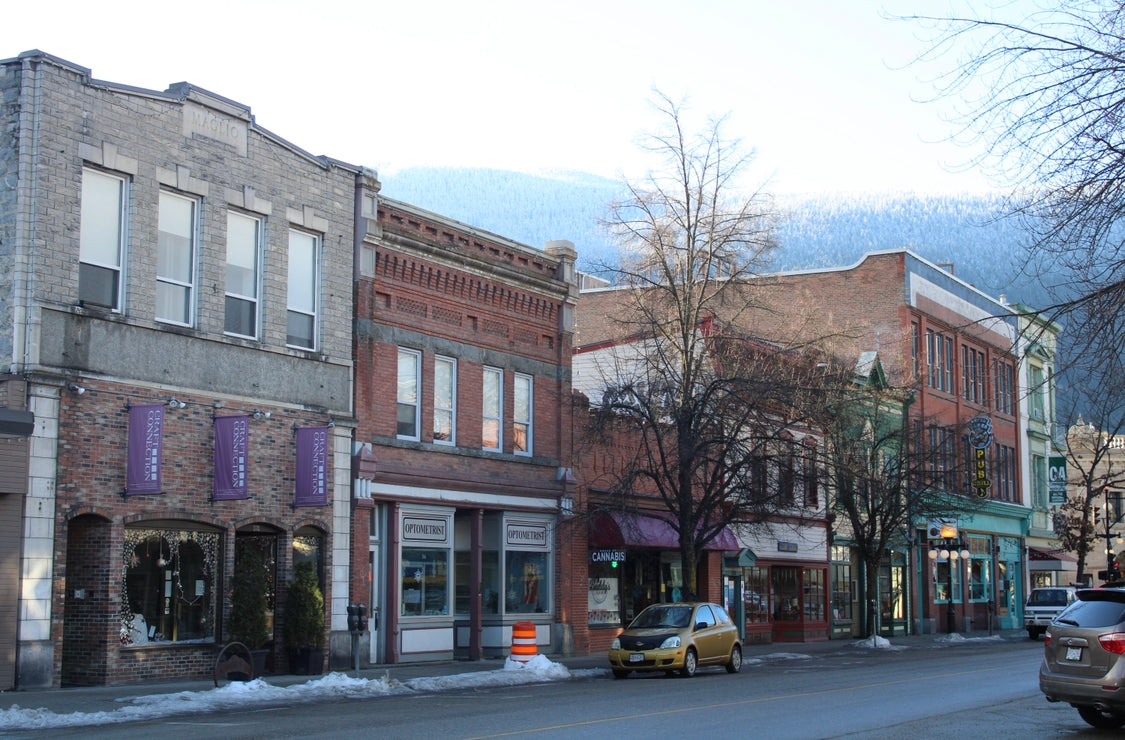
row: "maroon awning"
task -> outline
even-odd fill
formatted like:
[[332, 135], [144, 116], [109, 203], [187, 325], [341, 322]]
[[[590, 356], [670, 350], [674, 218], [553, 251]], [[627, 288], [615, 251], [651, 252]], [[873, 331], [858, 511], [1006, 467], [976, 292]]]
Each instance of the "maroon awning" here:
[[[665, 512], [651, 512], [639, 513], [612, 511], [596, 513], [591, 520], [589, 539], [589, 548], [599, 548], [639, 547], [668, 550], [678, 550], [680, 546], [678, 532], [672, 527], [672, 514]], [[705, 550], [736, 551], [740, 549], [736, 539], [729, 529], [724, 527], [720, 533], [704, 546]]]

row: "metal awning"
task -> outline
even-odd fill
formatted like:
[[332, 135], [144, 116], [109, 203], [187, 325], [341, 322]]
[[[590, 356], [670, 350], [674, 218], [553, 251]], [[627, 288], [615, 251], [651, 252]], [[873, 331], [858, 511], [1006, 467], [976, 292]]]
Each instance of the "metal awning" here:
[[1028, 547], [1028, 566], [1030, 571], [1059, 571], [1077, 573], [1077, 558], [1058, 550], [1047, 550], [1040, 548]]

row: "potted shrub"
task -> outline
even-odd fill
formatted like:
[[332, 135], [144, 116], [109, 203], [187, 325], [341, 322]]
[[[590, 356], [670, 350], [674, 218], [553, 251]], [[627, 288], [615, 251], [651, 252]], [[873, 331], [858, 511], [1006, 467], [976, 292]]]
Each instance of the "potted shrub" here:
[[251, 652], [254, 660], [255, 677], [264, 674], [269, 651], [265, 647], [271, 638], [268, 620], [268, 601], [269, 581], [266, 562], [258, 548], [253, 546], [246, 546], [239, 549], [231, 590], [231, 612], [227, 627], [227, 634], [230, 640], [243, 643]]
[[325, 617], [324, 602], [315, 567], [310, 561], [296, 564], [294, 580], [289, 584], [286, 606], [286, 641], [289, 647], [291, 671], [299, 674], [318, 675], [324, 672]]

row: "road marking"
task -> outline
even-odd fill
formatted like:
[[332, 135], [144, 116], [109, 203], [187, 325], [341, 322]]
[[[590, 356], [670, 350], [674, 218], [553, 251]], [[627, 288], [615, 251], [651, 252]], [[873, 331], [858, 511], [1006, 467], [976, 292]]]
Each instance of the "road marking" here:
[[1009, 666], [997, 666], [989, 668], [951, 672], [935, 675], [928, 675], [891, 681], [879, 682], [768, 697], [754, 698], [743, 700], [641, 713], [602, 718], [536, 728], [524, 728], [514, 731], [473, 737], [467, 740], [485, 740], [522, 735], [528, 735], [646, 718], [666, 716], [690, 712], [713, 710], [741, 706], [760, 704], [783, 700], [803, 698], [842, 693], [886, 686], [923, 682], [1009, 670]]

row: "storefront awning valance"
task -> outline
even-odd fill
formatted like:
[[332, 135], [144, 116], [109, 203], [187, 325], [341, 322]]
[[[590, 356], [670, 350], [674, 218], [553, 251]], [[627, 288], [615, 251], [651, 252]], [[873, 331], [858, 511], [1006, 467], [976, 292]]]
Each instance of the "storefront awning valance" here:
[[1077, 572], [1077, 559], [1061, 551], [1045, 550], [1040, 548], [1028, 547], [1028, 566], [1030, 571], [1056, 571]]
[[[634, 513], [613, 511], [597, 513], [592, 517], [589, 536], [589, 548], [639, 547], [668, 550], [678, 550], [680, 546], [678, 534], [671, 524], [671, 514], [660, 512]], [[740, 549], [737, 540], [728, 528], [724, 527], [717, 537], [705, 546], [705, 550], [736, 551]]]

